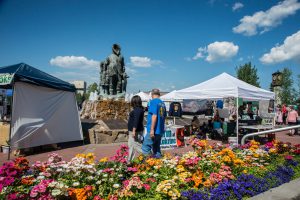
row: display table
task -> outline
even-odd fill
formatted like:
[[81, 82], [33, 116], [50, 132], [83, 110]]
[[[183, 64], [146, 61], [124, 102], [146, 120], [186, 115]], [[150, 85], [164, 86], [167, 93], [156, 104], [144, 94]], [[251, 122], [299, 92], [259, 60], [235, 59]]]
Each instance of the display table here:
[[271, 125], [247, 125], [243, 126], [239, 126], [240, 128], [245, 129], [253, 130], [257, 130], [257, 132], [264, 130], [268, 130], [273, 129], [273, 126]]
[[[238, 128], [252, 130], [256, 130], [256, 132], [259, 132], [265, 130], [270, 130], [274, 128], [274, 126], [272, 125], [251, 125], [247, 126], [241, 126]], [[275, 134], [268, 134], [268, 138], [271, 140], [275, 139]]]
[[7, 145], [7, 142], [5, 142], [9, 140], [9, 138], [10, 124], [7, 122], [0, 122], [0, 145]]

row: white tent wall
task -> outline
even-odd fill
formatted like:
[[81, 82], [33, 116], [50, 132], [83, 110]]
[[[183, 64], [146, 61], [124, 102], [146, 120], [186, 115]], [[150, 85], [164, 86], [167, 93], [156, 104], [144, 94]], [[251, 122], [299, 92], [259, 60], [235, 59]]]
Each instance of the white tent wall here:
[[75, 94], [76, 93], [38, 86], [21, 82], [16, 82], [14, 86], [14, 90], [12, 110], [12, 119], [11, 123], [12, 127], [11, 132], [11, 146], [14, 148], [26, 148], [43, 145], [57, 143], [73, 141], [83, 140], [82, 130], [76, 100]]

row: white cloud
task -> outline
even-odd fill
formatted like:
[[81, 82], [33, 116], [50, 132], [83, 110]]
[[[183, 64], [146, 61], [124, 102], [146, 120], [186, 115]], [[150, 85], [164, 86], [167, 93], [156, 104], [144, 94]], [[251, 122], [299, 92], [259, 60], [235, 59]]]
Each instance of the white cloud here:
[[244, 7], [245, 6], [241, 3], [239, 2], [236, 2], [232, 7], [232, 11], [235, 11]]
[[162, 61], [156, 60], [152, 60], [151, 58], [147, 57], [132, 56], [131, 58], [130, 56], [130, 61], [133, 66], [138, 67], [150, 67], [155, 65], [159, 65], [162, 64]]
[[274, 46], [276, 47], [271, 48], [270, 52], [263, 55], [260, 59], [260, 61], [266, 64], [270, 64], [277, 63], [289, 60], [295, 60], [300, 61], [300, 29], [299, 31], [290, 36], [289, 36], [285, 39], [283, 44], [279, 46], [279, 45]]
[[245, 16], [240, 20], [240, 24], [237, 26], [233, 28], [233, 32], [242, 34], [248, 36], [256, 35], [258, 32], [261, 34], [268, 31], [277, 26], [281, 24], [283, 19], [287, 17], [296, 13], [296, 11], [300, 9], [300, 3], [296, 0], [286, 0], [281, 2], [280, 2], [266, 11], [259, 11], [255, 13], [251, 16]]
[[239, 48], [239, 46], [234, 44], [235, 43], [225, 41], [219, 42], [217, 41], [210, 44], [206, 47], [202, 47], [198, 48], [198, 52], [196, 54], [193, 58], [195, 60], [199, 59], [200, 58], [205, 58], [205, 60], [211, 63], [214, 62], [219, 62], [228, 60], [237, 55]]
[[95, 69], [99, 66], [99, 62], [91, 59], [92, 60], [90, 60], [83, 56], [58, 56], [54, 58], [51, 58], [50, 63], [51, 65], [60, 67], [64, 68], [73, 69], [82, 69], [95, 68]]
[[200, 58], [204, 58], [206, 56], [204, 55], [207, 51], [206, 47], [202, 48], [201, 46], [199, 49], [198, 47], [198, 50], [196, 54], [196, 55], [191, 59], [196, 60]]

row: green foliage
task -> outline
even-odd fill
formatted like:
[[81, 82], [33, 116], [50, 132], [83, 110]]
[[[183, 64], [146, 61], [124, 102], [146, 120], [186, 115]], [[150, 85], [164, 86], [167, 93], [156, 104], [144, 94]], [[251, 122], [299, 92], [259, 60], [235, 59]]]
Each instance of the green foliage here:
[[98, 92], [98, 84], [95, 82], [91, 84], [87, 87], [87, 92], [88, 93], [84, 94], [84, 99], [89, 99], [90, 93], [93, 92]]
[[257, 87], [260, 87], [259, 80], [259, 78], [257, 74], [257, 69], [254, 65], [253, 67], [250, 61], [249, 63], [245, 63], [245, 64], [238, 67], [236, 69], [237, 78], [248, 83]]
[[76, 93], [76, 100], [78, 104], [82, 103], [84, 100], [84, 96], [80, 93]]
[[288, 68], [284, 68], [282, 72], [282, 90], [279, 95], [280, 98], [283, 104], [285, 104], [289, 105], [294, 103], [295, 101], [295, 90], [293, 87], [292, 71]]

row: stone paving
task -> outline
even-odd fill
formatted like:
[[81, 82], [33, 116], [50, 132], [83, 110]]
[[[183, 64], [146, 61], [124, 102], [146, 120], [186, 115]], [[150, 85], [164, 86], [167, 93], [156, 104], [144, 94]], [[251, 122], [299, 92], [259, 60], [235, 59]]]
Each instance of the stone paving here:
[[[116, 151], [122, 143], [115, 143], [113, 144], [91, 144], [62, 149], [48, 152], [40, 153], [32, 155], [26, 156], [26, 158], [31, 162], [29, 163], [33, 163], [38, 160], [43, 161], [47, 160], [48, 155], [53, 152], [57, 153], [62, 156], [64, 160], [68, 161], [72, 158], [77, 154], [82, 153], [87, 153], [91, 152], [95, 154], [96, 158], [99, 159], [105, 157], [110, 157], [114, 155]], [[280, 141], [286, 142], [290, 142], [293, 144], [300, 144], [300, 136], [288, 136], [285, 131], [281, 133], [277, 133], [276, 135], [276, 139]], [[185, 152], [191, 151], [193, 149], [190, 147], [184, 147], [180, 148], [176, 148], [171, 150], [165, 150], [165, 152], [168, 152], [172, 154], [181, 154]], [[0, 153], [0, 165], [2, 165], [2, 163], [7, 161], [7, 154]], [[210, 140], [209, 139], [209, 143], [212, 144], [216, 142], [220, 143], [222, 141]], [[11, 155], [11, 159], [14, 159], [15, 157]]]

